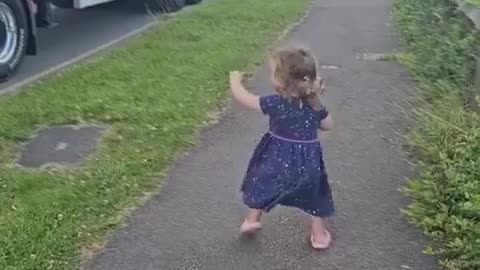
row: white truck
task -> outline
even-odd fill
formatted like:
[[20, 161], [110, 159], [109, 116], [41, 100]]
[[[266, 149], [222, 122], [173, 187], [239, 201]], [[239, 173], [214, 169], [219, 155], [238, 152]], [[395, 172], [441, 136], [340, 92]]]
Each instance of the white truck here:
[[[37, 2], [43, 0], [0, 0], [0, 81], [4, 81], [12, 77], [22, 61], [25, 55], [37, 55], [37, 38], [36, 31], [35, 14], [37, 10]], [[50, 0], [51, 3], [60, 8], [72, 8], [81, 9], [108, 2], [117, 1], [134, 1], [134, 3], [144, 6], [146, 11], [160, 12], [173, 12], [181, 9], [184, 5], [195, 4], [202, 0]]]

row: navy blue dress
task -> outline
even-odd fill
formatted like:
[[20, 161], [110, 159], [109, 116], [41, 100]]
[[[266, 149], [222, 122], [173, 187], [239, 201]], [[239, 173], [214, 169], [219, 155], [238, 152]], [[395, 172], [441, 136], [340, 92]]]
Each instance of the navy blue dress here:
[[270, 130], [263, 137], [257, 146], [251, 159], [241, 188], [244, 203], [250, 208], [269, 211], [277, 205], [283, 205], [298, 208], [313, 216], [322, 217], [331, 216], [334, 212], [334, 207], [332, 195], [328, 180], [321, 146], [317, 136], [321, 121], [328, 116], [328, 111], [324, 108], [319, 111], [314, 111], [308, 106], [294, 100], [290, 101], [278, 95], [271, 95], [260, 98], [260, 105], [263, 113], [269, 116], [270, 124]]

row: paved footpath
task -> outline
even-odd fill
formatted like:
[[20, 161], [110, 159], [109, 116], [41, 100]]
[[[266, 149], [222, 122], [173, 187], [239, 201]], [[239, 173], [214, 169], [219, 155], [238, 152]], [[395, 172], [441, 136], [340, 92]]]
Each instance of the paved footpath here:
[[[428, 270], [437, 269], [434, 259], [422, 254], [421, 250], [425, 243], [419, 233], [402, 219], [398, 209], [407, 203], [398, 191], [411, 171], [400, 149], [398, 132], [402, 130], [404, 120], [395, 104], [401, 104], [411, 87], [406, 73], [397, 63], [357, 60], [358, 54], [389, 52], [398, 47], [389, 22], [390, 0], [318, 0], [313, 3], [310, 15], [300, 27], [290, 34], [287, 40], [309, 45], [318, 57], [321, 65], [337, 65], [339, 70], [330, 69], [323, 71], [329, 84], [326, 102], [337, 122], [337, 130], [324, 141], [327, 163], [337, 205], [337, 215], [331, 223], [336, 240], [331, 249], [325, 252], [315, 252], [309, 248], [305, 228], [306, 220], [302, 213], [288, 209], [277, 209], [265, 219], [265, 230], [254, 239], [239, 239], [237, 232], [244, 211], [238, 190], [249, 158], [255, 144], [267, 127], [265, 118], [234, 105], [226, 114], [219, 124], [203, 133], [200, 147], [178, 163], [171, 171], [167, 182], [159, 194], [134, 213], [124, 228], [114, 233], [105, 250], [94, 259], [90, 270], [168, 270], [172, 269], [227, 270], [233, 269], [246, 270], [311, 270], [316, 269], [335, 270]], [[268, 93], [269, 85], [267, 73], [260, 69], [252, 85], [258, 93]]]

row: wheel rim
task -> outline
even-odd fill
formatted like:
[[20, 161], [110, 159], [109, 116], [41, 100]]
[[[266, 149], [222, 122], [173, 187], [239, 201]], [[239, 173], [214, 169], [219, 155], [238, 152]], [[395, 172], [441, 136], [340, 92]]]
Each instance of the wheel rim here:
[[14, 56], [16, 49], [18, 41], [17, 20], [16, 22], [15, 16], [12, 10], [9, 6], [4, 3], [0, 2], [0, 63], [7, 63]]

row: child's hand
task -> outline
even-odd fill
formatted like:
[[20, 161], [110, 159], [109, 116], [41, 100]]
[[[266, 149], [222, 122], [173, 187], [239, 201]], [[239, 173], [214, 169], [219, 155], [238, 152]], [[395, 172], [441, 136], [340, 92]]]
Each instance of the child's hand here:
[[317, 94], [323, 94], [326, 90], [326, 84], [324, 79], [320, 77], [318, 77], [316, 81], [316, 84], [319, 90], [319, 93]]
[[230, 73], [230, 84], [233, 85], [237, 85], [242, 84], [243, 77], [243, 73], [239, 71], [233, 71], [231, 72]]
[[230, 74], [230, 83], [231, 91], [235, 99], [240, 103], [246, 107], [252, 109], [256, 110], [261, 112], [259, 97], [251, 93], [244, 87], [243, 82], [244, 73], [237, 71], [231, 71]]

